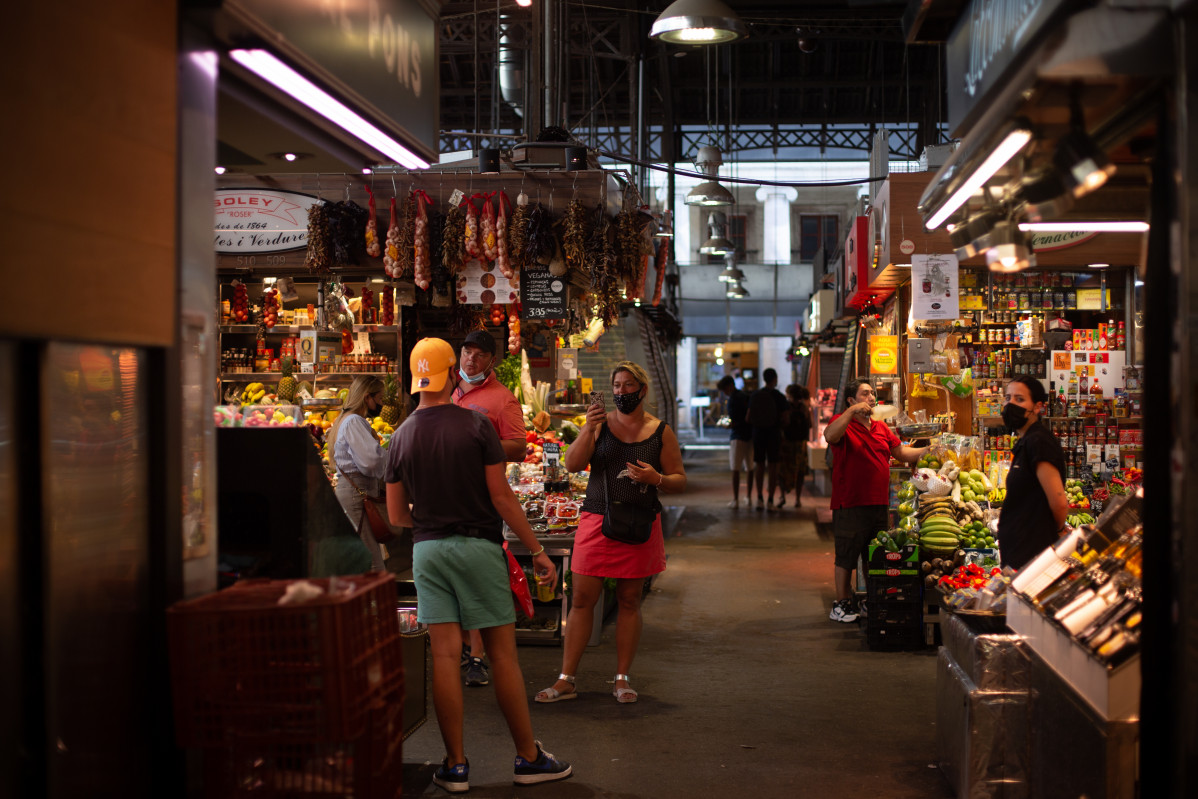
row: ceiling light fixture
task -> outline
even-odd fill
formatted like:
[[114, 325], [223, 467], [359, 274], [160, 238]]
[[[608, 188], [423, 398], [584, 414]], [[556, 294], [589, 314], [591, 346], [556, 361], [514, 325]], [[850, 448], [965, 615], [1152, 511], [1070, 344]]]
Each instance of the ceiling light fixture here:
[[516, 0], [516, 4], [521, 7], [530, 7], [532, 3], [532, 0]]
[[480, 174], [494, 175], [500, 173], [500, 150], [497, 148], [480, 148], [478, 156], [478, 169]]
[[671, 212], [667, 210], [660, 213], [658, 217], [658, 228], [654, 236], [664, 238], [672, 238], [674, 235], [672, 224], [672, 216]]
[[1001, 217], [996, 210], [991, 209], [980, 212], [969, 218], [967, 222], [957, 225], [950, 232], [950, 240], [954, 247], [956, 255], [961, 259], [970, 258], [982, 252], [985, 248], [984, 238], [990, 233]]
[[1019, 224], [1020, 230], [1027, 232], [1109, 232], [1140, 233], [1147, 232], [1150, 228], [1149, 223], [1142, 221], [1091, 220], [1086, 221], [1028, 222]]
[[229, 52], [230, 58], [296, 100], [334, 123], [366, 144], [408, 169], [426, 169], [430, 164], [401, 144], [266, 50], [258, 49], [237, 49]]
[[708, 224], [710, 237], [699, 248], [700, 253], [714, 255], [725, 255], [735, 252], [735, 244], [725, 237], [726, 223], [726, 216], [723, 212], [715, 211], [709, 215]]
[[746, 38], [749, 29], [736, 13], [720, 0], [676, 0], [661, 13], [651, 27], [650, 38], [656, 38], [671, 44], [700, 45], [724, 44]]
[[1076, 128], [1060, 140], [1054, 159], [1054, 163], [1064, 176], [1066, 185], [1075, 198], [1079, 198], [1101, 187], [1116, 170], [1115, 166], [1085, 131], [1080, 128]]
[[983, 162], [960, 186], [940, 208], [928, 219], [925, 226], [930, 231], [940, 227], [1000, 169], [1027, 145], [1033, 136], [1030, 128], [1024, 123], [1015, 123], [1013, 128]]
[[282, 157], [285, 160], [289, 162], [293, 162], [297, 160], [299, 156], [294, 153], [284, 153]]
[[222, 166], [216, 166], [214, 169], [216, 175], [222, 175], [226, 173], [226, 167]]
[[1004, 273], [1019, 272], [1031, 266], [1034, 260], [1026, 236], [1016, 223], [1010, 220], [1003, 220], [998, 222], [988, 236], [989, 245], [985, 252], [987, 264], [990, 271]]
[[1102, 269], [1109, 268], [1110, 264], [1108, 263], [1091, 263], [1087, 266], [1092, 269]]
[[735, 281], [737, 282], [730, 283], [726, 292], [726, 297], [733, 299], [743, 299], [749, 297], [749, 292], [744, 287], [740, 281]]
[[745, 279], [745, 273], [733, 264], [729, 263], [725, 268], [718, 276], [718, 281], [726, 283], [732, 283], [741, 281]]
[[718, 146], [711, 145], [700, 147], [695, 163], [697, 170], [712, 179], [700, 183], [688, 192], [684, 204], [708, 207], [716, 207], [732, 205], [735, 199], [731, 192], [717, 182], [719, 166], [723, 165], [722, 152]]

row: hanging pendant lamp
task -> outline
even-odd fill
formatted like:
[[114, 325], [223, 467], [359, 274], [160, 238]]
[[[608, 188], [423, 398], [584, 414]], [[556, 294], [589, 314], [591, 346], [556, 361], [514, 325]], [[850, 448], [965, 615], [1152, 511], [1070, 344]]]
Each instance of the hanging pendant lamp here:
[[722, 153], [718, 146], [710, 145], [699, 148], [699, 153], [695, 160], [696, 170], [712, 179], [700, 183], [688, 192], [684, 204], [708, 207], [716, 207], [732, 205], [736, 199], [729, 190], [718, 183], [718, 167], [723, 164]]
[[748, 34], [748, 28], [735, 12], [720, 0], [676, 0], [661, 13], [652, 26], [649, 36], [672, 44], [695, 45], [708, 45], [729, 43], [745, 38]]

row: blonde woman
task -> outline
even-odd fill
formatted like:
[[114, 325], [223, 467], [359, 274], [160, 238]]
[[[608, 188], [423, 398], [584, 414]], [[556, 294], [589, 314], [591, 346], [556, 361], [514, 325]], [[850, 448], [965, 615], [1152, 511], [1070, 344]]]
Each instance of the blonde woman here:
[[[665, 570], [664, 538], [661, 527], [659, 494], [684, 492], [687, 480], [677, 436], [665, 423], [645, 412], [645, 399], [650, 389], [650, 380], [642, 367], [627, 360], [616, 364], [610, 378], [616, 410], [608, 414], [602, 404], [594, 404], [587, 410], [585, 426], [564, 457], [566, 467], [573, 473], [591, 465], [591, 474], [572, 553], [572, 606], [566, 623], [562, 671], [554, 685], [539, 692], [533, 699], [543, 704], [576, 697], [575, 675], [592, 629], [595, 607], [601, 595], [605, 577], [616, 579], [618, 611], [616, 636], [617, 664], [612, 693], [619, 703], [637, 702], [637, 692], [631, 687], [629, 673], [639, 642], [642, 627], [641, 604], [645, 579]], [[647, 541], [632, 544], [614, 539], [605, 532], [605, 516], [611, 515], [611, 503], [637, 506], [653, 519]], [[606, 530], [613, 532], [613, 515]]]
[[354, 379], [341, 412], [326, 436], [327, 449], [331, 463], [335, 466], [338, 476], [335, 494], [371, 555], [371, 569], [378, 570], [385, 568], [382, 552], [372, 533], [370, 524], [365, 515], [363, 492], [376, 497], [383, 495], [382, 481], [386, 467], [387, 455], [375, 436], [368, 418], [376, 415], [381, 410], [384, 393], [384, 382], [376, 377], [362, 375]]

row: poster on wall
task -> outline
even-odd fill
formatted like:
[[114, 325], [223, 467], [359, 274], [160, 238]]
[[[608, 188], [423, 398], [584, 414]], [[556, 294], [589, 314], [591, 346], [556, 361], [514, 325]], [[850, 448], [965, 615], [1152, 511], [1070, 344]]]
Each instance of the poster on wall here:
[[459, 304], [481, 304], [485, 305], [513, 303], [519, 301], [519, 291], [497, 268], [495, 262], [483, 261], [472, 259], [466, 263], [462, 271], [458, 276], [456, 288]]
[[912, 317], [921, 320], [956, 320], [959, 316], [959, 271], [957, 255], [917, 254], [912, 256], [911, 278], [912, 282]]
[[871, 375], [891, 375], [897, 373], [898, 355], [898, 335], [873, 335], [869, 337], [869, 358]]

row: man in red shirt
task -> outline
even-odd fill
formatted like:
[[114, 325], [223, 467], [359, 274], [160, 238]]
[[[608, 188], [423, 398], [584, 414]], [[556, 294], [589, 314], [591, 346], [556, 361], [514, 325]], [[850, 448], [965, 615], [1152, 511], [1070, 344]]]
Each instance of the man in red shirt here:
[[[456, 374], [457, 387], [452, 394], [452, 403], [478, 412], [487, 417], [495, 428], [507, 461], [524, 461], [527, 444], [522, 410], [511, 391], [498, 381], [492, 369], [496, 358], [496, 345], [494, 337], [485, 330], [476, 330], [466, 336], [459, 354], [460, 367]], [[463, 632], [462, 672], [467, 686], [485, 686], [490, 682], [482, 638], [477, 630]], [[468, 635], [469, 645], [464, 641]]]
[[857, 620], [858, 614], [853, 599], [851, 575], [870, 540], [878, 531], [888, 529], [889, 465], [891, 456], [909, 464], [916, 462], [929, 448], [906, 447], [884, 423], [870, 418], [877, 397], [872, 386], [868, 381], [856, 380], [846, 385], [846, 394], [852, 403], [843, 413], [832, 418], [824, 432], [833, 459], [831, 504], [835, 545], [834, 585], [836, 596], [829, 618], [834, 621], [849, 623]]

